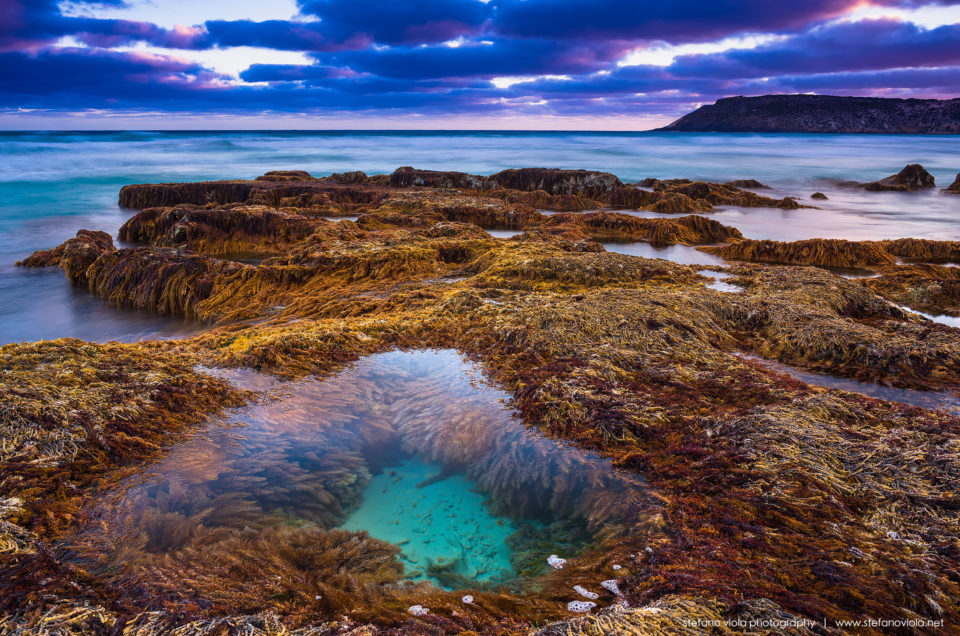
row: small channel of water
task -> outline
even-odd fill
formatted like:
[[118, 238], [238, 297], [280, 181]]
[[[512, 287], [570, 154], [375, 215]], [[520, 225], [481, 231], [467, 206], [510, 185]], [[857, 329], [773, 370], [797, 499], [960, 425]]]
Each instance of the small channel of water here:
[[924, 391], [892, 387], [846, 378], [832, 376], [799, 369], [788, 365], [747, 354], [739, 354], [738, 357], [757, 363], [772, 370], [786, 374], [807, 384], [857, 393], [873, 398], [930, 409], [942, 408], [960, 414], [960, 397], [944, 392]]

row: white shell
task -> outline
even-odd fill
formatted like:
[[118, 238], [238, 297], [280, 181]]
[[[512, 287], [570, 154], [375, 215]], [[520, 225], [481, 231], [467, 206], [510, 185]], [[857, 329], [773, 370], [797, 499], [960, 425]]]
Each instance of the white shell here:
[[588, 612], [595, 607], [596, 607], [596, 603], [588, 601], [570, 601], [567, 606], [568, 611], [580, 613]]
[[622, 566], [618, 564], [614, 564], [613, 566], [612, 564], [612, 569], [616, 571], [622, 569]]
[[618, 585], [617, 579], [604, 580], [600, 585], [614, 594], [618, 596], [621, 595]]
[[566, 563], [566, 559], [561, 558], [557, 555], [553, 554], [555, 555], [550, 555], [547, 559], [548, 564], [555, 569], [562, 569], [565, 563]]
[[415, 616], [422, 616], [428, 614], [429, 610], [421, 605], [414, 605], [409, 607], [407, 611], [411, 614]]
[[462, 597], [462, 602], [466, 604], [472, 604], [474, 601], [474, 597], [471, 595], [466, 595]]
[[582, 596], [589, 599], [594, 600], [600, 596], [598, 594], [590, 591], [579, 585], [573, 586], [573, 590]]

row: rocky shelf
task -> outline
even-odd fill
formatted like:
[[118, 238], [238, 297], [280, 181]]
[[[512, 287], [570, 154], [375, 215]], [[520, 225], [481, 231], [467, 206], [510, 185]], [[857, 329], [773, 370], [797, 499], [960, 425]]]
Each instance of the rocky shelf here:
[[[960, 331], [902, 309], [958, 315], [960, 243], [907, 238], [890, 241], [754, 241], [706, 216], [717, 205], [801, 208], [795, 198], [775, 199], [744, 190], [757, 182], [706, 183], [681, 179], [625, 184], [611, 173], [533, 168], [485, 176], [401, 168], [389, 175], [341, 174], [319, 179], [300, 171], [274, 172], [252, 180], [126, 186], [119, 197], [131, 214], [119, 237], [136, 246], [116, 248], [110, 236], [91, 227], [63, 244], [26, 257], [21, 266], [62, 268], [72, 283], [117, 305], [205, 320], [209, 328], [186, 339], [128, 344], [60, 340], [5, 345], [0, 359], [0, 632], [208, 634], [681, 633], [692, 620], [812, 620], [794, 633], [825, 633], [822, 621], [916, 617], [960, 629], [960, 496], [960, 418], [949, 410], [917, 407], [805, 382], [757, 359], [811, 372], [915, 391], [955, 393], [960, 389]], [[256, 526], [257, 500], [219, 500], [239, 527], [216, 532], [217, 516], [206, 506], [159, 509], [112, 561], [96, 550], [106, 518], [95, 513], [104, 493], [162, 459], [196, 480], [240, 479], [257, 489], [257, 473], [218, 472], [218, 450], [193, 434], [222, 414], [255, 407], [270, 396], [228, 380], [255, 370], [282, 383], [336, 378], [357, 361], [392, 350], [453, 349], [478, 365], [485, 379], [510, 396], [510, 409], [531, 431], [600, 459], [617, 474], [642, 485], [643, 498], [626, 500], [604, 487], [557, 487], [550, 502], [577, 501], [574, 512], [541, 535], [606, 524], [577, 555], [544, 544], [548, 557], [523, 566], [525, 582], [497, 587], [459, 582], [455, 591], [403, 578], [397, 546], [335, 526], [344, 509]], [[256, 454], [232, 461], [265, 462], [284, 452], [324, 468], [286, 478], [289, 492], [309, 488], [315, 503], [355, 494], [367, 468], [264, 442]], [[723, 271], [737, 293], [718, 291], [697, 267], [605, 251], [602, 244], [615, 240], [691, 246], [727, 259]], [[498, 487], [535, 479], [536, 466], [562, 464], [505, 452], [502, 460], [476, 467], [475, 480]], [[460, 425], [447, 427], [456, 443], [432, 437], [428, 425], [410, 431], [442, 457], [479, 445]], [[315, 431], [341, 402], [328, 400], [287, 414]], [[168, 449], [193, 438], [196, 451], [181, 465]], [[867, 269], [874, 277], [852, 280], [832, 273], [834, 267]], [[175, 483], [158, 495], [169, 498], [201, 495]], [[644, 219], [621, 211], [636, 208], [678, 214]], [[346, 377], [337, 386], [354, 392], [369, 390]], [[512, 239], [494, 238], [493, 229], [514, 229]], [[284, 429], [282, 409], [272, 427]]]

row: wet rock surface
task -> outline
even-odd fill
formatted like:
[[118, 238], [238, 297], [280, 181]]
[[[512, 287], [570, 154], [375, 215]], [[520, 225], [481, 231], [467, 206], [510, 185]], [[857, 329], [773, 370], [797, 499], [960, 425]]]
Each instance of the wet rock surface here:
[[919, 164], [910, 164], [898, 173], [875, 182], [866, 184], [864, 188], [870, 191], [898, 191], [907, 192], [936, 187], [934, 177]]
[[[26, 259], [22, 266], [60, 266], [74, 283], [113, 303], [209, 321], [209, 329], [183, 341], [96, 345], [71, 339], [0, 347], [0, 630], [112, 633], [337, 633], [672, 633], [688, 621], [743, 618], [833, 620], [916, 617], [944, 621], [946, 632], [960, 628], [959, 418], [954, 414], [805, 383], [742, 354], [824, 374], [908, 389], [956, 393], [960, 387], [960, 332], [900, 309], [957, 310], [956, 242], [907, 239], [892, 241], [752, 241], [701, 214], [645, 219], [608, 209], [634, 197], [648, 205], [795, 205], [730, 186], [678, 179], [626, 186], [606, 173], [533, 169], [492, 177], [402, 169], [388, 176], [314, 178], [299, 172], [269, 173], [269, 180], [127, 186], [120, 197], [134, 212], [122, 235], [140, 246], [116, 249], [106, 233], [91, 231]], [[171, 509], [153, 519], [162, 566], [144, 568], [137, 585], [117, 585], [117, 570], [71, 561], [79, 531], [106, 490], [140, 474], [188, 439], [204, 450], [201, 422], [266, 398], [196, 369], [195, 365], [259, 371], [282, 380], [339, 378], [356, 361], [387, 350], [455, 349], [478, 364], [486, 380], [510, 394], [510, 410], [534, 431], [609, 462], [614, 469], [642, 480], [654, 504], [623, 533], [598, 534], [583, 552], [539, 546], [566, 561], [556, 570], [543, 559], [530, 564], [529, 586], [444, 590], [425, 582], [404, 581], [397, 546], [354, 532], [314, 524], [217, 532], [211, 507], [197, 506], [190, 518], [207, 519], [202, 544], [188, 544], [192, 532]], [[695, 266], [610, 252], [599, 243], [617, 241], [696, 246], [724, 258], [737, 294], [709, 289]], [[602, 489], [576, 499], [578, 519], [606, 519], [619, 504]], [[519, 454], [477, 468], [479, 479], [507, 474], [530, 479], [533, 464]], [[345, 493], [370, 476], [346, 461], [317, 476]], [[223, 458], [211, 447], [181, 469], [215, 482]], [[863, 267], [879, 276], [850, 281], [824, 268]], [[233, 523], [249, 519], [243, 501], [218, 501]], [[246, 461], [267, 463], [290, 447], [266, 445]], [[239, 250], [265, 259], [249, 265], [225, 257]], [[423, 448], [462, 448], [443, 439], [423, 437]], [[495, 239], [486, 229], [518, 230], [512, 239]], [[569, 530], [558, 518], [551, 542]], [[314, 410], [290, 414], [311, 423]], [[131, 544], [122, 559], [141, 559]], [[796, 634], [831, 631], [800, 626]], [[543, 534], [521, 537], [533, 545]]]

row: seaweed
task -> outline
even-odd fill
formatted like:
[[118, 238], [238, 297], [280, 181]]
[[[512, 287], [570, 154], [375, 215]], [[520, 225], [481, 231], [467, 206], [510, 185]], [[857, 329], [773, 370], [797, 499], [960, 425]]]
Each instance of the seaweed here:
[[[938, 311], [956, 311], [953, 270], [933, 264], [956, 261], [951, 242], [902, 239], [895, 241], [762, 243], [700, 216], [649, 219], [607, 211], [543, 215], [534, 209], [587, 210], [620, 205], [795, 205], [712, 183], [652, 180], [644, 191], [595, 173], [511, 172], [513, 189], [470, 174], [404, 174], [424, 182], [390, 186], [391, 176], [318, 179], [291, 172], [264, 180], [137, 186], [124, 190], [123, 203], [150, 210], [133, 223], [154, 246], [119, 249], [92, 231], [23, 264], [62, 267], [71, 280], [118, 304], [218, 321], [204, 332], [183, 341], [99, 345], [66, 340], [0, 347], [0, 625], [9, 630], [60, 629], [216, 632], [220, 630], [399, 633], [526, 632], [536, 625], [556, 634], [680, 631], [682, 620], [905, 618], [941, 619], [944, 632], [960, 626], [957, 416], [947, 411], [907, 406], [807, 384], [736, 355], [745, 352], [833, 375], [908, 388], [956, 392], [960, 386], [960, 349], [955, 330], [911, 316], [889, 301]], [[521, 581], [454, 592], [403, 581], [396, 547], [334, 527], [399, 446], [465, 472], [489, 494], [493, 509], [547, 519], [546, 526], [523, 526], [514, 538]], [[477, 362], [520, 421], [471, 401], [444, 401], [445, 381], [416, 374], [394, 386], [344, 371], [357, 360], [391, 349], [453, 348]], [[691, 244], [732, 259], [758, 262], [731, 265], [741, 293], [716, 293], [688, 266], [603, 252], [598, 239]], [[331, 382], [339, 392], [318, 401], [293, 393], [292, 411], [281, 417], [267, 401], [221, 416], [252, 397], [192, 365], [254, 368], [307, 383]], [[345, 431], [343, 405], [356, 398], [372, 405], [412, 385], [434, 404], [446, 427], [424, 417], [370, 417], [348, 449], [337, 452], [325, 437]], [[205, 418], [234, 422], [246, 412], [270, 424], [245, 454], [222, 454], [214, 440], [237, 433], [232, 427], [183, 440]], [[601, 594], [590, 616], [571, 618], [566, 604], [579, 599], [575, 585]], [[150, 483], [142, 473], [178, 461], [181, 485]], [[254, 267], [218, 259], [238, 246], [273, 257]], [[867, 267], [881, 276], [852, 282], [820, 267]], [[568, 561], [560, 571], [539, 562], [548, 542]], [[511, 240], [492, 239], [480, 226], [523, 230]], [[329, 223], [318, 216], [359, 214], [358, 222]], [[130, 497], [124, 506], [104, 495], [119, 488]], [[258, 486], [265, 479], [286, 486], [268, 494]], [[622, 599], [600, 584], [615, 577]], [[430, 609], [423, 617], [407, 613], [416, 604]], [[307, 454], [303, 439], [326, 451]], [[519, 421], [539, 437], [520, 435]], [[185, 218], [186, 234], [170, 233]]]

